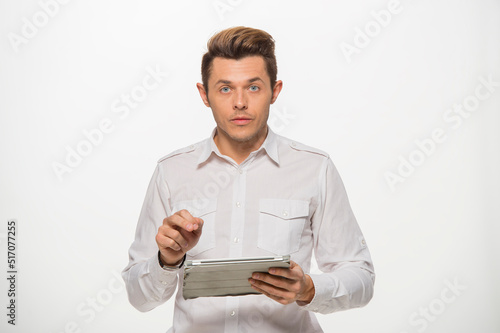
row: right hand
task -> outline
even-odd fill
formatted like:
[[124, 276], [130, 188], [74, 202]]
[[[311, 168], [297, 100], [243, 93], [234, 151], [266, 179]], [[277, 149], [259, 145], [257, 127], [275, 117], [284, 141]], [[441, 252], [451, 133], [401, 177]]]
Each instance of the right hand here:
[[185, 253], [194, 247], [197, 243], [202, 233], [203, 221], [201, 218], [194, 217], [186, 210], [181, 210], [164, 219], [162, 226], [159, 227], [156, 237], [156, 241], [160, 252], [160, 258], [165, 265], [172, 266], [179, 264]]

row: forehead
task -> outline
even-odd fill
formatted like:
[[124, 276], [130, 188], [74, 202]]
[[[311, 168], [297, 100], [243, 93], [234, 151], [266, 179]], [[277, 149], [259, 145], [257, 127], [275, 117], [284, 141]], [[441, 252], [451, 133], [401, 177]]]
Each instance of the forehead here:
[[237, 60], [217, 57], [213, 60], [210, 78], [210, 82], [216, 82], [220, 80], [224, 80], [233, 82], [246, 81], [253, 78], [258, 77], [262, 79], [265, 82], [269, 81], [269, 77], [266, 70], [266, 65], [263, 56], [249, 56]]

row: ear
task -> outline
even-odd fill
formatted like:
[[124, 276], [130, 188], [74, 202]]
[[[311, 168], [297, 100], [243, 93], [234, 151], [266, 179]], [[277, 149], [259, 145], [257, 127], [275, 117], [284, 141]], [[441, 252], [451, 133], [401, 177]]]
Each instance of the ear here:
[[201, 98], [204, 104], [208, 107], [210, 107], [210, 104], [209, 104], [207, 92], [206, 92], [204, 87], [203, 84], [199, 83], [196, 84], [198, 85], [196, 85], [199, 92]]
[[271, 104], [273, 104], [276, 100], [277, 99], [279, 94], [281, 91], [283, 86], [283, 82], [280, 80], [278, 80], [275, 84], [275, 85], [273, 89], [273, 93], [271, 101]]

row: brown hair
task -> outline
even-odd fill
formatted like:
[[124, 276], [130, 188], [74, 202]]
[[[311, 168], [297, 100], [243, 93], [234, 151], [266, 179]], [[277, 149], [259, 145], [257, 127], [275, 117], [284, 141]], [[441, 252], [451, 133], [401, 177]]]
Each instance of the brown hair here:
[[207, 47], [208, 51], [203, 55], [201, 69], [203, 85], [208, 94], [208, 81], [211, 73], [212, 65], [214, 58], [219, 57], [230, 59], [238, 60], [248, 56], [258, 55], [263, 57], [266, 65], [266, 69], [271, 81], [271, 89], [275, 85], [277, 77], [277, 64], [274, 51], [275, 47], [274, 40], [270, 34], [262, 30], [240, 26], [223, 30], [211, 37], [207, 43]]

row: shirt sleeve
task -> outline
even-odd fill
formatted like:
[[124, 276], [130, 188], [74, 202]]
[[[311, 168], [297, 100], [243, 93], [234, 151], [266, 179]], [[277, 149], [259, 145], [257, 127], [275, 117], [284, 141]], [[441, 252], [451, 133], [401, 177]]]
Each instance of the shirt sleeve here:
[[122, 276], [125, 282], [128, 296], [130, 303], [138, 310], [144, 312], [148, 311], [166, 302], [175, 292], [178, 279], [178, 269], [165, 270], [159, 265], [158, 256], [158, 248], [155, 239], [158, 229], [161, 225], [165, 217], [171, 215], [171, 210], [168, 204], [170, 196], [167, 185], [164, 181], [162, 175], [161, 167], [158, 163], [149, 185], [140, 215], [135, 234], [135, 238], [129, 250], [129, 263], [122, 272]]
[[303, 309], [324, 314], [342, 310], [364, 306], [370, 301], [373, 295], [375, 275], [371, 257], [364, 238], [350, 206], [345, 188], [338, 172], [331, 160], [327, 158], [324, 163], [319, 178], [319, 196], [318, 205], [311, 219], [313, 231], [315, 257], [322, 274], [310, 274], [315, 288], [315, 296], [309, 304], [302, 306]]

